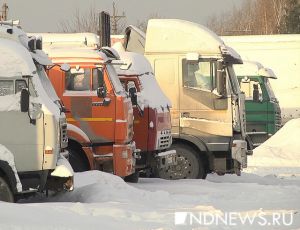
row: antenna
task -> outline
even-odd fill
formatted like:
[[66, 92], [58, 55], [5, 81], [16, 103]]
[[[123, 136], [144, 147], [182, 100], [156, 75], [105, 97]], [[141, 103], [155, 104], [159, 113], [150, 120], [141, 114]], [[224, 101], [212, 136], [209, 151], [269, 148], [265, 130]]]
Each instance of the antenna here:
[[125, 14], [125, 13], [124, 11], [122, 15], [115, 15], [117, 14], [116, 5], [115, 7], [115, 2], [113, 2], [113, 15], [111, 16], [112, 22], [112, 32], [113, 34], [117, 34], [117, 24], [119, 20], [126, 17]]

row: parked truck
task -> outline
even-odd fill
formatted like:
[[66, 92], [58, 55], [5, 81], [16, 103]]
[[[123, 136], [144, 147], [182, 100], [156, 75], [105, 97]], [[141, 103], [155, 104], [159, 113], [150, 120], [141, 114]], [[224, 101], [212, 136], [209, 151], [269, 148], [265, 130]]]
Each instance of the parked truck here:
[[173, 150], [168, 150], [172, 144], [171, 121], [170, 113], [171, 103], [159, 86], [156, 80], [151, 66], [147, 59], [143, 55], [125, 51], [121, 43], [118, 43], [110, 49], [123, 63], [123, 65], [114, 65], [116, 71], [123, 86], [132, 99], [134, 114], [134, 138], [137, 148], [141, 150], [141, 158], [137, 160], [137, 168], [146, 176], [159, 176], [159, 171], [164, 170], [172, 165], [176, 165], [176, 152]]
[[[94, 43], [90, 45], [85, 42], [81, 42], [82, 38], [81, 34], [39, 34], [43, 39], [44, 49], [54, 63], [60, 65], [67, 62], [71, 67], [70, 72], [66, 73], [62, 71], [57, 67], [51, 69], [48, 74], [56, 92], [69, 112], [67, 114], [70, 160], [71, 165], [75, 171], [83, 171], [97, 169], [108, 172], [112, 172], [116, 175], [123, 177], [126, 181], [137, 182], [138, 178], [138, 173], [135, 169], [136, 160], [139, 156], [139, 152], [133, 140], [133, 111], [131, 102], [123, 88], [112, 64], [112, 58], [107, 56], [104, 52], [98, 50]], [[90, 42], [94, 39], [86, 39]]]
[[247, 133], [250, 137], [255, 148], [262, 143], [280, 129], [281, 125], [281, 112], [280, 108], [279, 103], [272, 89], [269, 79], [278, 79], [274, 73], [271, 69], [263, 67], [260, 63], [251, 61], [244, 61], [243, 65], [234, 65], [234, 69], [239, 81], [241, 89], [245, 94], [246, 100], [245, 104], [246, 110], [246, 128]]
[[29, 39], [25, 33], [18, 27], [9, 22], [0, 22], [0, 29], [0, 141], [0, 201], [12, 202], [26, 195], [30, 195], [37, 191], [41, 192], [47, 190], [73, 190], [73, 171], [67, 160], [63, 157], [69, 155], [66, 150], [68, 142], [66, 126], [67, 128], [66, 118], [59, 101], [45, 72], [45, 65], [51, 65], [52, 63], [40, 49], [41, 42], [33, 38]]
[[300, 34], [282, 34], [280, 35], [258, 35], [236, 36], [225, 36], [221, 38], [225, 41], [225, 43], [233, 47], [241, 56], [243, 60], [255, 60], [262, 64], [262, 65], [272, 69], [276, 75], [278, 79], [271, 82], [272, 87], [277, 97], [280, 102], [282, 118], [282, 123], [284, 124], [291, 119], [300, 117], [300, 100], [296, 100], [300, 97], [300, 78], [299, 74], [300, 70]]
[[172, 103], [171, 111], [173, 143], [171, 148], [175, 149], [178, 157], [176, 166], [167, 169], [161, 172], [161, 177], [170, 179], [185, 178], [205, 178], [207, 173], [215, 171], [219, 174], [234, 173], [240, 174], [240, 170], [247, 166], [247, 154], [251, 154], [251, 140], [246, 137], [245, 120], [244, 94], [240, 91], [239, 85], [232, 66], [233, 64], [242, 63], [240, 56], [232, 49], [226, 46], [220, 38], [203, 26], [182, 20], [170, 19], [153, 19], [148, 21], [147, 34], [132, 26], [126, 29], [124, 46], [126, 50], [143, 54], [150, 62], [157, 80], [160, 86]]

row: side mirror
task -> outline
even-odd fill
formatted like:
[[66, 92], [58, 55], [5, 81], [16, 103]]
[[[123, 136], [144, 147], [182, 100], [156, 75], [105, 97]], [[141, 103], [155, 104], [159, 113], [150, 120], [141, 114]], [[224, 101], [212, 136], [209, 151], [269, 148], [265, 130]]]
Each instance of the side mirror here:
[[66, 72], [70, 71], [71, 68], [69, 64], [65, 63], [61, 65], [60, 68], [62, 71]]
[[223, 67], [223, 66], [222, 62], [218, 61], [217, 63], [217, 67], [216, 82], [216, 86], [218, 94], [222, 95], [220, 96], [225, 96], [226, 94], [226, 73]]
[[20, 104], [21, 108], [21, 112], [28, 112], [29, 108], [29, 91], [27, 89], [23, 88], [21, 92]]
[[258, 86], [259, 85], [255, 84], [253, 86], [253, 101], [255, 102], [259, 102], [260, 101], [259, 98], [259, 91]]
[[107, 91], [105, 86], [104, 85], [97, 88], [97, 96], [100, 98], [105, 98], [107, 94]]
[[129, 95], [131, 99], [132, 105], [136, 105], [138, 104], [137, 99], [137, 91], [135, 87], [131, 87], [130, 89], [129, 87], [128, 93], [129, 91]]

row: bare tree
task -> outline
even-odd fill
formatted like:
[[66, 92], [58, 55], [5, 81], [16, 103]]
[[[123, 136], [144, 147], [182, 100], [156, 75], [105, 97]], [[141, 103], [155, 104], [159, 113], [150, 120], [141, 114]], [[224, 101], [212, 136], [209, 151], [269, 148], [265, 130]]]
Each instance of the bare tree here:
[[209, 28], [210, 28], [220, 35], [230, 35], [253, 34], [271, 34], [282, 33], [283, 30], [284, 20], [288, 10], [291, 7], [290, 0], [247, 0], [238, 8], [234, 7], [231, 11], [220, 16], [214, 16], [210, 18], [207, 24]]
[[[78, 9], [76, 9], [71, 18], [61, 21], [58, 26], [61, 32], [69, 32], [73, 33], [78, 32], [85, 32], [98, 33], [99, 29], [99, 14], [101, 10], [97, 10], [95, 5], [93, 3], [86, 12], [82, 12]], [[117, 24], [117, 32], [121, 32], [125, 27], [125, 23], [124, 21]]]

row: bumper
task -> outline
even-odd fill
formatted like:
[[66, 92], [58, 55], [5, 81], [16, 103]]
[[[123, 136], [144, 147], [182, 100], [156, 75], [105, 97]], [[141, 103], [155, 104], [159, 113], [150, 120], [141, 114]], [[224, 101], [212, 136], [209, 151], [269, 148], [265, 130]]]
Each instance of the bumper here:
[[140, 149], [136, 149], [135, 142], [132, 142], [126, 145], [114, 145], [113, 148], [113, 160], [114, 174], [118, 176], [123, 177], [133, 174], [135, 172], [136, 160], [139, 156]]
[[56, 167], [51, 173], [48, 178], [47, 183], [47, 187], [49, 190], [58, 191], [66, 190], [67, 191], [72, 191], [74, 188], [74, 172], [70, 164], [66, 158], [64, 157], [69, 155], [67, 151], [66, 151], [62, 153], [61, 153], [58, 159]]
[[242, 168], [246, 168], [247, 166], [247, 142], [243, 140], [234, 140], [232, 146], [232, 159], [233, 159], [240, 163]]
[[167, 151], [158, 153], [155, 157], [157, 161], [157, 165], [158, 169], [160, 169], [175, 165], [177, 164], [177, 158], [176, 151], [174, 150], [171, 150]]

